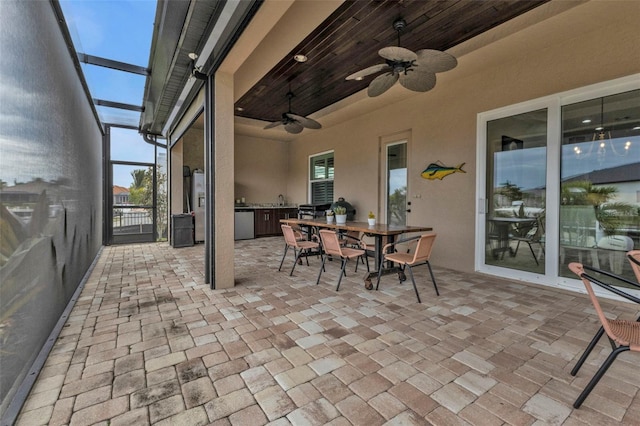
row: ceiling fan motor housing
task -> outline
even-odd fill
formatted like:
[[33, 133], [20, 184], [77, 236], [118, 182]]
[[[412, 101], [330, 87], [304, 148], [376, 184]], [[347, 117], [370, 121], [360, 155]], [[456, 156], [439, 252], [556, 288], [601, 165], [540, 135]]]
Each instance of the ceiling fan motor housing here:
[[289, 104], [289, 108], [287, 112], [282, 113], [280, 121], [270, 123], [263, 128], [268, 129], [281, 125], [284, 125], [285, 129], [288, 133], [296, 134], [301, 132], [303, 128], [318, 129], [322, 127], [320, 123], [310, 118], [294, 114], [291, 109], [291, 99], [296, 95], [291, 90], [286, 94]]
[[395, 21], [394, 20], [393, 26], [394, 30], [398, 31], [398, 32], [404, 29], [405, 28], [407, 24], [405, 20], [401, 18], [400, 18]]
[[399, 81], [402, 86], [412, 91], [425, 92], [433, 89], [436, 83], [436, 73], [451, 70], [457, 65], [457, 60], [451, 55], [445, 52], [431, 49], [422, 49], [414, 52], [401, 46], [400, 39], [401, 32], [406, 28], [407, 24], [403, 18], [397, 18], [392, 25], [397, 32], [398, 45], [385, 47], [378, 51], [378, 55], [385, 59], [385, 63], [373, 65], [347, 76], [346, 80], [361, 80], [369, 75], [381, 73], [369, 84], [367, 91], [368, 96], [373, 97], [381, 95]]

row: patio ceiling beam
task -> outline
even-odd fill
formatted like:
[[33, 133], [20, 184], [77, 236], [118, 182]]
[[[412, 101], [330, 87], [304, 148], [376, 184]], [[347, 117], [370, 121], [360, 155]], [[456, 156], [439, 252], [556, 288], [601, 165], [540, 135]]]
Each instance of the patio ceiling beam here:
[[93, 101], [96, 106], [102, 106], [115, 108], [133, 111], [140, 112], [144, 112], [144, 107], [142, 106], [135, 105], [111, 101], [100, 99], [93, 98]]
[[95, 65], [116, 70], [121, 71], [147, 76], [151, 74], [150, 70], [147, 68], [122, 62], [109, 59], [78, 52], [78, 60], [82, 63], [88, 64]]

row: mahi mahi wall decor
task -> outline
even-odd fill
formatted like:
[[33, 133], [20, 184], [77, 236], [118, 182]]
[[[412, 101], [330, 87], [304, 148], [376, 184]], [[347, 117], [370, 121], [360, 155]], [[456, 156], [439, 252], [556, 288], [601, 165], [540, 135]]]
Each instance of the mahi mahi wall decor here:
[[430, 163], [426, 169], [420, 175], [425, 179], [433, 180], [438, 179], [442, 180], [445, 177], [457, 172], [466, 173], [462, 168], [465, 163], [462, 163], [456, 167], [451, 167], [443, 165], [440, 161], [434, 163]]

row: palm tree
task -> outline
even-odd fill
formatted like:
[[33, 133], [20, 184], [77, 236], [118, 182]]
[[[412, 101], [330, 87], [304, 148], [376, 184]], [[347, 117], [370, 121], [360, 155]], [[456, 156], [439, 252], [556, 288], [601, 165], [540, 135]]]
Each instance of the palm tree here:
[[138, 189], [143, 187], [144, 185], [145, 173], [147, 172], [143, 169], [136, 169], [131, 172], [131, 175], [133, 179], [133, 182], [131, 188], [133, 188]]
[[136, 169], [131, 172], [131, 174], [133, 181], [129, 189], [129, 199], [131, 203], [137, 205], [142, 205], [146, 203], [144, 202], [145, 196], [145, 187], [146, 171], [143, 169]]
[[563, 205], [590, 205], [594, 208], [596, 218], [606, 234], [615, 234], [622, 221], [621, 214], [629, 214], [634, 211], [634, 207], [628, 203], [620, 202], [611, 202], [616, 196], [619, 190], [614, 186], [595, 186], [589, 181], [577, 181], [563, 184], [561, 190], [562, 196], [561, 200]]

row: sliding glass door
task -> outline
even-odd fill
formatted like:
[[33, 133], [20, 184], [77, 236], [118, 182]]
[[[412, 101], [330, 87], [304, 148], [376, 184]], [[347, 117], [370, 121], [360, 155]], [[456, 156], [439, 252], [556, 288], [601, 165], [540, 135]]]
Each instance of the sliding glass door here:
[[624, 275], [633, 280], [634, 275], [625, 257], [625, 251], [640, 248], [640, 89], [566, 105], [562, 107], [562, 150], [559, 251], [560, 275], [571, 276], [567, 264], [576, 261]]
[[478, 194], [476, 248], [476, 269], [491, 274], [547, 284], [583, 288], [568, 269], [569, 262], [578, 262], [636, 279], [625, 256], [626, 251], [640, 248], [640, 81], [632, 76], [480, 114], [478, 125]]
[[485, 264], [544, 274], [545, 232], [546, 183], [547, 129], [547, 108], [489, 121], [487, 125], [486, 180], [486, 190], [488, 205], [488, 210], [485, 216]]

